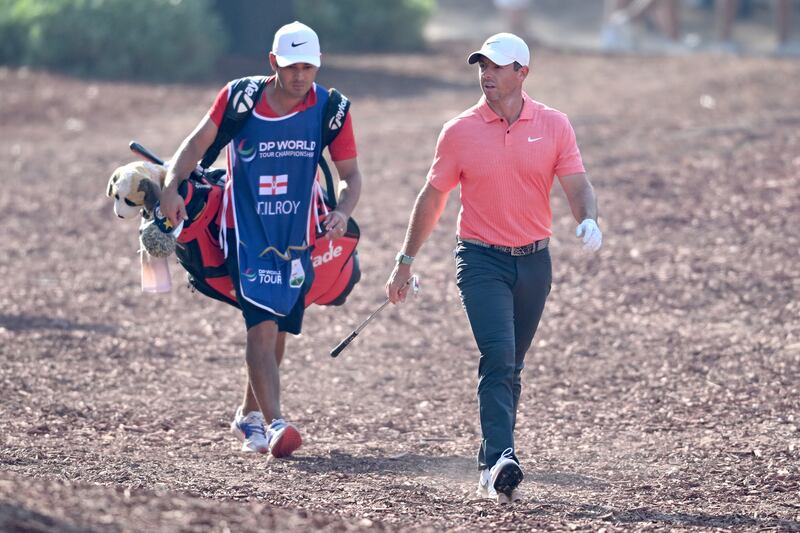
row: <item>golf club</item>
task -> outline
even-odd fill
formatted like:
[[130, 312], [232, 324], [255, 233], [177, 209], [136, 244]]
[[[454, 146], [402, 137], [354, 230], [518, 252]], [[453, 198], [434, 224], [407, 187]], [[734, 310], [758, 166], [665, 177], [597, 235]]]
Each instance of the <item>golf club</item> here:
[[[343, 340], [334, 348], [330, 352], [330, 357], [337, 357], [355, 338], [366, 326], [390, 301], [388, 298], [371, 314], [347, 337]], [[410, 286], [412, 296], [416, 296], [419, 291], [419, 279], [417, 275], [412, 275], [404, 286]]]
[[154, 163], [159, 165], [163, 165], [164, 161], [149, 150], [137, 142], [131, 141], [129, 145], [130, 150], [141, 155], [146, 158], [150, 161]]

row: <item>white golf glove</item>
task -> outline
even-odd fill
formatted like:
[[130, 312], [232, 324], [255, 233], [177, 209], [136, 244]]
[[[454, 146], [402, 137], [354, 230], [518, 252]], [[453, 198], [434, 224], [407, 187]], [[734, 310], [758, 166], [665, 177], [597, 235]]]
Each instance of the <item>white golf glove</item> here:
[[576, 229], [576, 237], [582, 238], [583, 244], [583, 249], [587, 251], [595, 252], [600, 249], [602, 242], [602, 234], [596, 222], [592, 219], [587, 218], [578, 225]]

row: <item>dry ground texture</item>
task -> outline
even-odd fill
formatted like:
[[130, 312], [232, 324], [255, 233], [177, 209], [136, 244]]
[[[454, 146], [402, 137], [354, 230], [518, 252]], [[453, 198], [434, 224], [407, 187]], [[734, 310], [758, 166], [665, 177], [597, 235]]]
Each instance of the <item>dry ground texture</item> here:
[[244, 384], [243, 327], [237, 311], [186, 290], [181, 270], [172, 268], [176, 287], [168, 296], [140, 294], [135, 223], [116, 219], [103, 189], [113, 168], [133, 159], [125, 144], [133, 138], [168, 156], [206, 110], [221, 83], [192, 87], [93, 82], [22, 70], [0, 70], [0, 156], [6, 169], [6, 185], [0, 193], [0, 341], [0, 530], [66, 531], [419, 530], [596, 530], [753, 529], [800, 530], [800, 276], [797, 265], [800, 246], [800, 62], [712, 57], [644, 58], [540, 52], [527, 87], [530, 95], [570, 114], [600, 200], [606, 244], [596, 257], [581, 254], [562, 190], [554, 188], [553, 290], [527, 362], [516, 444], [526, 472], [526, 500], [504, 508], [472, 497], [477, 475], [473, 459], [479, 434], [475, 393], [477, 354], [454, 286], [452, 253], [458, 197], [452, 194], [445, 215], [417, 262], [423, 288], [415, 301], [385, 311], [334, 361], [326, 353], [378, 305], [416, 193], [423, 182], [441, 124], [479, 98], [475, 74], [461, 47], [426, 56], [330, 57], [319, 80], [352, 96], [365, 188], [356, 216], [364, 231], [360, 248], [364, 278], [343, 308], [310, 308], [302, 336], [291, 341], [283, 369], [284, 414], [300, 427], [306, 443], [290, 461], [241, 454], [227, 428]]

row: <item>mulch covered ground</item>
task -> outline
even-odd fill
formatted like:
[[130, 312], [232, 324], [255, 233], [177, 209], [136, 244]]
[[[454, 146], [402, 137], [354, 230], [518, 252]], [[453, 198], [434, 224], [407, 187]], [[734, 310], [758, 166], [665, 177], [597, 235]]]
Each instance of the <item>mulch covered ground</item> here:
[[538, 53], [527, 89], [532, 96], [570, 114], [600, 203], [605, 246], [595, 257], [581, 253], [563, 191], [554, 187], [553, 289], [525, 371], [516, 442], [526, 475], [524, 501], [503, 507], [473, 498], [478, 427], [476, 393], [477, 354], [454, 286], [452, 254], [458, 197], [452, 194], [446, 213], [417, 262], [423, 288], [415, 301], [383, 311], [337, 360], [326, 354], [382, 301], [385, 282], [442, 123], [479, 98], [476, 75], [460, 48], [433, 56], [330, 57], [318, 80], [351, 95], [365, 188], [356, 216], [362, 228], [362, 280], [344, 307], [309, 309], [303, 335], [291, 341], [283, 367], [283, 411], [300, 429], [306, 442], [293, 459], [278, 461], [241, 453], [227, 428], [244, 386], [243, 326], [236, 310], [189, 292], [175, 263], [172, 293], [146, 296], [139, 291], [136, 222], [115, 219], [104, 185], [115, 167], [134, 159], [125, 146], [134, 138], [167, 157], [202, 116], [223, 81], [197, 86], [125, 84], [81, 80], [25, 70], [0, 69], [0, 154], [7, 174], [0, 198], [0, 399], [0, 530], [64, 531], [391, 530], [579, 529], [642, 530], [738, 528], [800, 530], [800, 107], [800, 62], [703, 56], [667, 58]]

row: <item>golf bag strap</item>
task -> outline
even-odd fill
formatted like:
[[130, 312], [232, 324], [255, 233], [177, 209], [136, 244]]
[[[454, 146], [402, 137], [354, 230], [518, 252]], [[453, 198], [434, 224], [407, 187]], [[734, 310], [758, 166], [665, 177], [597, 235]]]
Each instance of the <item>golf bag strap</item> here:
[[[239, 78], [232, 83], [231, 96], [228, 100], [223, 117], [216, 136], [213, 142], [201, 159], [200, 166], [206, 170], [217, 158], [220, 152], [243, 127], [252, 114], [259, 99], [266, 85], [267, 77], [261, 76]], [[322, 123], [322, 152], [340, 133], [350, 108], [351, 103], [348, 98], [335, 88], [331, 88]], [[325, 177], [326, 203], [330, 208], [335, 208], [337, 203], [331, 170], [325, 159], [320, 155], [319, 164]]]
[[[322, 150], [330, 145], [341, 131], [350, 108], [350, 100], [334, 87], [329, 90], [329, 95], [327, 104], [323, 118], [322, 137]], [[332, 209], [335, 209], [337, 203], [331, 170], [323, 156], [321, 150], [320, 155], [319, 164], [325, 177], [326, 204]]]
[[341, 131], [350, 107], [350, 100], [335, 88], [329, 89], [329, 96], [323, 120], [322, 139], [322, 149], [331, 144]]
[[232, 82], [230, 94], [218, 132], [213, 142], [201, 159], [200, 166], [206, 170], [217, 158], [220, 152], [241, 129], [252, 114], [266, 84], [267, 76], [254, 76], [241, 78]]

